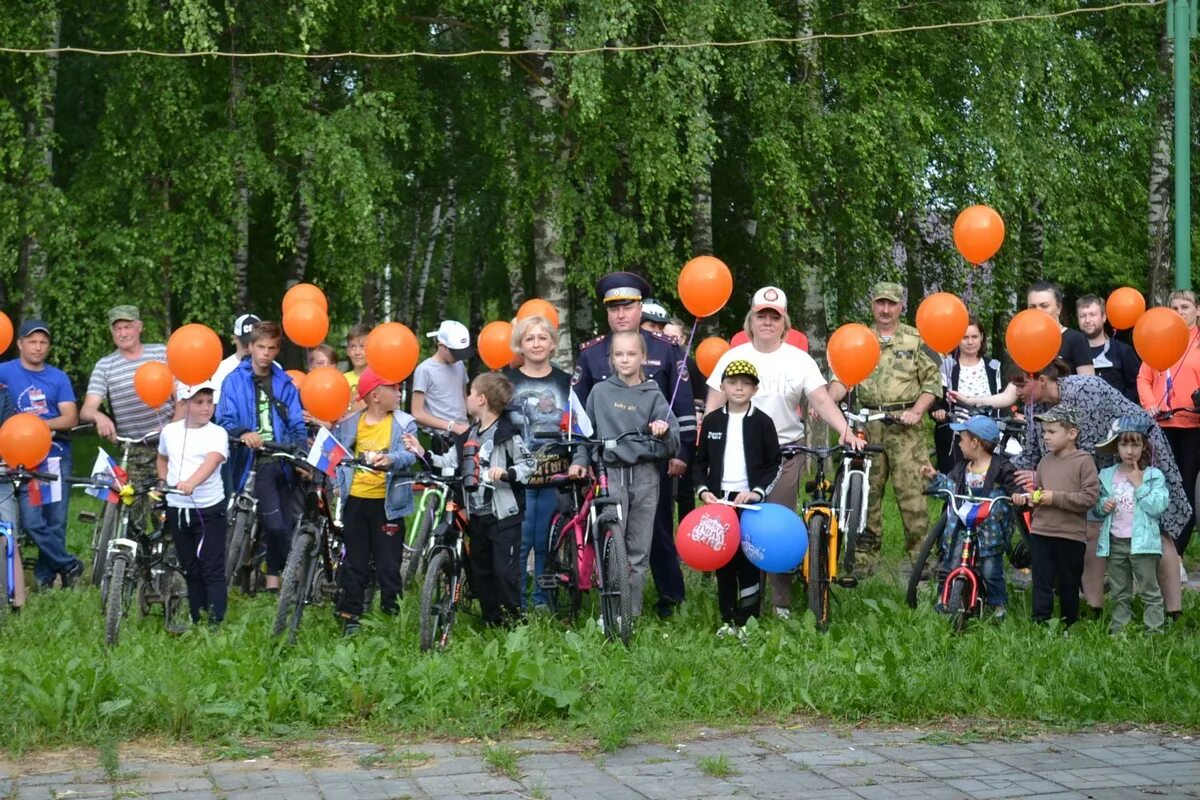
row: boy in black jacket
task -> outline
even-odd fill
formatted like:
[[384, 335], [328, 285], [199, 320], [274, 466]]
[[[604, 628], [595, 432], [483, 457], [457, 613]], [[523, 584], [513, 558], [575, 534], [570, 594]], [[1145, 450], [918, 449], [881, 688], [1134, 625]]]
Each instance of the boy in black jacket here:
[[[724, 407], [705, 416], [693, 464], [693, 477], [700, 502], [709, 504], [725, 499], [739, 505], [760, 502], [768, 495], [778, 478], [781, 460], [775, 425], [769, 416], [751, 405], [751, 399], [757, 390], [759, 381], [756, 367], [746, 360], [736, 360], [729, 363], [722, 375], [722, 389], [728, 402]], [[723, 624], [717, 636], [740, 635], [740, 628], [752, 616], [759, 616], [761, 609], [761, 573], [738, 547], [731, 562], [717, 570], [718, 602]]]

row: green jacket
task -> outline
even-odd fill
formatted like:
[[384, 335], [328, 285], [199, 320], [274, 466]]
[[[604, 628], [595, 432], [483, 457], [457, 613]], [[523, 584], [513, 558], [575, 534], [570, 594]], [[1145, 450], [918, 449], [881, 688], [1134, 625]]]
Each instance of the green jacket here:
[[[1154, 467], [1147, 467], [1143, 473], [1143, 481], [1134, 491], [1134, 516], [1131, 546], [1131, 554], [1136, 555], [1154, 554], [1161, 555], [1161, 539], [1158, 519], [1165, 511], [1169, 502], [1169, 493], [1163, 472]], [[1115, 474], [1119, 465], [1112, 465], [1099, 473], [1100, 493], [1093, 510], [1103, 521], [1097, 544], [1097, 557], [1107, 557], [1109, 553], [1110, 533], [1113, 522], [1113, 513], [1103, 511], [1104, 505], [1112, 497]]]

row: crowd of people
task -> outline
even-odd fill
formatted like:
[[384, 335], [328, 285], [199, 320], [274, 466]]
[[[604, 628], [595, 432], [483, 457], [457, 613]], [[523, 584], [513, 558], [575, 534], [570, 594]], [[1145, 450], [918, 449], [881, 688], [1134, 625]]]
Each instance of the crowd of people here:
[[[44, 469], [71, 474], [71, 428], [92, 423], [102, 437], [138, 438], [161, 431], [157, 444], [130, 448], [129, 479], [169, 483], [167, 524], [186, 575], [192, 620], [219, 624], [225, 615], [224, 543], [227, 501], [244, 485], [254, 454], [268, 441], [305, 448], [318, 423], [372, 470], [341, 469], [337, 484], [344, 503], [345, 556], [337, 611], [347, 634], [358, 630], [371, 574], [378, 582], [383, 613], [398, 610], [406, 519], [414, 510], [411, 474], [422, 465], [456, 469], [478, 487], [468, 494], [471, 581], [486, 624], [503, 624], [546, 608], [549, 599], [535, 578], [545, 569], [551, 520], [559, 502], [552, 475], [585, 476], [588, 456], [538, 448], [535, 441], [578, 421], [606, 440], [637, 429], [647, 434], [604, 451], [612, 493], [621, 505], [636, 616], [641, 614], [647, 572], [655, 585], [654, 613], [669, 618], [686, 598], [683, 575], [673, 542], [675, 523], [699, 502], [777, 503], [796, 510], [804, 459], [781, 455], [781, 446], [803, 442], [807, 424], [820, 419], [840, 443], [861, 448], [838, 402], [888, 417], [867, 424], [867, 439], [882, 447], [870, 469], [866, 530], [858, 539], [858, 568], [869, 572], [882, 543], [884, 486], [892, 483], [908, 551], [917, 549], [929, 526], [927, 487], [932, 484], [983, 497], [1004, 495], [1030, 510], [1034, 620], [1050, 619], [1056, 598], [1067, 625], [1084, 613], [1102, 612], [1107, 572], [1114, 631], [1131, 621], [1131, 596], [1142, 597], [1145, 627], [1156, 631], [1181, 613], [1182, 555], [1193, 530], [1192, 498], [1200, 465], [1200, 423], [1191, 394], [1200, 388], [1200, 341], [1195, 294], [1175, 291], [1169, 303], [1189, 327], [1188, 349], [1170, 370], [1154, 371], [1106, 328], [1103, 298], [1087, 294], [1076, 302], [1078, 329], [1067, 327], [1060, 288], [1040, 281], [1029, 288], [1026, 303], [1058, 319], [1063, 338], [1058, 359], [1034, 375], [1008, 368], [987, 352], [988, 331], [972, 316], [959, 348], [942, 359], [927, 348], [916, 329], [904, 323], [905, 291], [898, 283], [880, 282], [871, 289], [872, 328], [881, 349], [876, 369], [857, 386], [845, 386], [788, 338], [792, 325], [786, 293], [773, 285], [755, 291], [743, 322], [746, 341], [729, 349], [705, 377], [685, 351], [687, 325], [654, 299], [643, 277], [618, 271], [596, 285], [609, 331], [581, 345], [571, 374], [556, 365], [556, 323], [540, 315], [514, 321], [511, 366], [470, 376], [471, 334], [463, 324], [447, 319], [428, 335], [437, 349], [415, 368], [406, 412], [400, 386], [382, 378], [366, 364], [367, 325], [353, 325], [344, 344], [352, 399], [341, 420], [316, 421], [302, 408], [296, 384], [277, 362], [284, 336], [279, 324], [245, 312], [233, 322], [232, 352], [209, 382], [178, 388], [173, 400], [151, 408], [135, 393], [133, 375], [143, 363], [166, 360], [164, 344], [143, 343], [139, 309], [119, 304], [107, 314], [115, 350], [95, 363], [81, 406], [66, 375], [48, 363], [52, 328], [40, 319], [23, 321], [16, 336], [18, 357], [0, 365], [0, 415], [31, 411], [48, 421], [54, 444]], [[782, 619], [791, 615], [793, 574], [762, 575], [741, 552], [717, 574], [721, 635], [734, 635], [765, 608]], [[297, 519], [293, 498], [303, 476], [283, 461], [262, 459], [254, 485], [265, 544], [266, 588], [276, 592]], [[22, 489], [20, 521], [40, 551], [33, 572], [38, 584], [72, 586], [85, 567], [66, 545], [67, 496], [38, 504]], [[1007, 614], [1003, 556], [1011, 545], [1012, 518], [998, 511], [981, 538], [981, 567], [996, 620]], [[1026, 425], [1023, 447], [1003, 447], [999, 418]], [[308, 351], [308, 368], [338, 365], [334, 348], [324, 344]], [[944, 565], [954, 560], [963, 527], [951, 523], [943, 535]], [[11, 486], [1, 498], [0, 514], [11, 520]]]

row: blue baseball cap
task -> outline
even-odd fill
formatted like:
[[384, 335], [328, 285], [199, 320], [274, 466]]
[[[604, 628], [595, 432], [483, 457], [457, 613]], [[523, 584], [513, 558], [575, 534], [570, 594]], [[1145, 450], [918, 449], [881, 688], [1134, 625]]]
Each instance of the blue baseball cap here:
[[984, 441], [995, 444], [999, 441], [1000, 435], [997, 423], [990, 417], [982, 415], [973, 415], [964, 423], [954, 423], [950, 425], [951, 430], [958, 432], [966, 431]]

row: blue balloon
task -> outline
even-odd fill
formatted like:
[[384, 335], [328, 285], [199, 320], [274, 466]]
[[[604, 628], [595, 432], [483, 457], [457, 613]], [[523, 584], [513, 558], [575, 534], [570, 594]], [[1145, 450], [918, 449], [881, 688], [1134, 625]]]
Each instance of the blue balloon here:
[[768, 573], [780, 573], [789, 572], [797, 568], [806, 554], [808, 545], [808, 533], [805, 523], [794, 511], [780, 504], [760, 503], [758, 511], [747, 509], [741, 514], [741, 549], [753, 564]]

